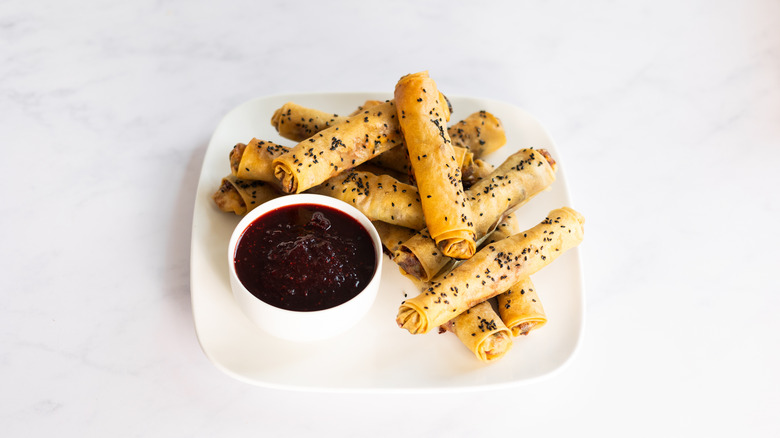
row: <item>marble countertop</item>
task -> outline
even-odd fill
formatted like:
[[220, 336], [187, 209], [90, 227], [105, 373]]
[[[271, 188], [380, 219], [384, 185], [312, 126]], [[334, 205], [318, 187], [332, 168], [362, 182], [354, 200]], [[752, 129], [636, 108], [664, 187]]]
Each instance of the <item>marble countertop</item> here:
[[[778, 1], [496, 2], [291, 2], [79, 1], [69, 2], [8, 0], [0, 3], [0, 177], [2, 181], [0, 276], [0, 428], [5, 436], [368, 436], [426, 435], [477, 436], [512, 430], [533, 436], [605, 435], [610, 436], [778, 436], [780, 404], [780, 250], [780, 7]], [[333, 394], [267, 389], [236, 381], [211, 364], [197, 343], [190, 301], [190, 240], [195, 190], [208, 141], [219, 120], [231, 109], [252, 98], [290, 92], [391, 90], [400, 75], [427, 69], [448, 92], [510, 102], [534, 114], [554, 136], [566, 168], [574, 207], [587, 216], [586, 239], [582, 246], [587, 311], [583, 342], [569, 366], [549, 379], [511, 388], [448, 394]]]

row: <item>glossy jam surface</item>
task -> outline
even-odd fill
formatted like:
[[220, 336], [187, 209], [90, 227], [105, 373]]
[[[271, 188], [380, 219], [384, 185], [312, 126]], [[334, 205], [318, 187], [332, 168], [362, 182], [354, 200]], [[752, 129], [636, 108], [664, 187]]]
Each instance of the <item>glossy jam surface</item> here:
[[245, 287], [255, 296], [265, 302], [279, 308], [298, 311], [313, 311], [331, 308], [348, 301], [359, 293], [370, 281], [375, 270], [376, 260], [374, 247], [368, 231], [353, 218], [333, 208], [312, 204], [298, 204], [273, 210], [261, 216], [249, 225], [238, 240], [234, 257], [237, 276]]

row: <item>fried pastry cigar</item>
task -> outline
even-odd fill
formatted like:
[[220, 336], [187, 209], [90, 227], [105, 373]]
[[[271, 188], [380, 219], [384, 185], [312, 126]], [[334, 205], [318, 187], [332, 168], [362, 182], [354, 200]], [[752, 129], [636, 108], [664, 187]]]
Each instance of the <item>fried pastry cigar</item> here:
[[499, 314], [501, 319], [511, 331], [514, 336], [526, 335], [531, 331], [541, 327], [546, 324], [547, 320], [546, 314], [539, 297], [530, 278], [526, 278], [511, 286], [507, 291], [502, 293], [497, 296], [497, 305]]
[[[511, 332], [501, 319], [490, 302], [483, 302], [463, 312], [439, 328], [439, 332], [449, 331], [456, 335], [463, 345], [473, 353], [483, 362], [490, 362], [503, 356], [512, 346]], [[374, 222], [386, 250], [395, 251], [395, 248], [408, 238], [409, 231], [414, 234], [413, 230], [408, 229], [378, 222]], [[425, 284], [414, 278], [408, 277], [419, 289], [427, 286]]]
[[[476, 213], [473, 217], [477, 240], [481, 240], [495, 228], [505, 215], [510, 213], [549, 186], [555, 180], [555, 162], [545, 150], [523, 149], [509, 157], [487, 177], [472, 186], [466, 193], [472, 208]], [[424, 281], [430, 281], [451, 260], [439, 251], [427, 230], [421, 230], [419, 234], [414, 236], [400, 247], [394, 260], [405, 273]]]
[[274, 176], [272, 162], [275, 158], [287, 152], [288, 148], [269, 141], [259, 140], [254, 138], [247, 144], [237, 143], [231, 151], [229, 156], [231, 169], [232, 174], [240, 179], [247, 180], [257, 180], [276, 183], [278, 182]]
[[467, 148], [473, 152], [475, 158], [479, 158], [496, 150], [506, 144], [506, 133], [500, 120], [492, 114], [483, 110], [470, 115], [465, 119], [449, 127], [448, 132], [451, 138], [453, 145]]
[[234, 175], [231, 174], [222, 179], [219, 189], [212, 196], [212, 198], [220, 210], [227, 212], [232, 212], [238, 215], [243, 215], [263, 203], [282, 195], [273, 185], [262, 181], [252, 181], [239, 179]]
[[[448, 331], [456, 335], [462, 343], [483, 362], [489, 362], [499, 358], [508, 352], [512, 345], [511, 332], [502, 321], [491, 303], [485, 301], [461, 313], [446, 323], [439, 327], [439, 334]], [[419, 290], [429, 286], [412, 277], [407, 277], [414, 283]], [[377, 227], [381, 238], [383, 232]]]
[[465, 311], [441, 326], [440, 330], [452, 331], [468, 349], [474, 353], [477, 358], [484, 362], [488, 362], [498, 359], [507, 353], [513, 345], [511, 332], [504, 323], [487, 300]]
[[352, 170], [335, 177], [316, 187], [309, 190], [311, 192], [336, 198], [348, 203], [362, 212], [372, 221], [381, 221], [417, 230], [425, 226], [421, 204], [417, 189], [413, 186], [401, 182], [387, 175], [376, 175], [369, 172]]
[[283, 190], [288, 193], [299, 193], [317, 185], [382, 153], [402, 143], [402, 136], [396, 115], [394, 102], [387, 102], [368, 109], [359, 115], [347, 118], [343, 123], [326, 129], [299, 143], [286, 153], [273, 160], [275, 178], [280, 182]]
[[392, 255], [403, 242], [416, 233], [416, 231], [412, 229], [379, 221], [371, 221], [378, 233], [386, 254], [392, 258]]
[[324, 112], [319, 110], [305, 107], [292, 102], [287, 102], [280, 108], [276, 110], [272, 116], [271, 123], [280, 135], [284, 138], [298, 142], [302, 141], [327, 128], [344, 122], [347, 118], [336, 114]]
[[[547, 317], [539, 297], [530, 278], [525, 278], [514, 284], [506, 291], [496, 297], [498, 312], [502, 321], [511, 331], [514, 336], [526, 335], [531, 331], [541, 327], [547, 323]], [[519, 225], [513, 216], [509, 214], [499, 225], [486, 241], [487, 245], [516, 234], [519, 230]]]
[[472, 212], [464, 191], [462, 185], [460, 168], [455, 160], [452, 145], [446, 130], [447, 103], [441, 101], [435, 82], [429, 77], [427, 71], [403, 76], [396, 85], [394, 94], [400, 126], [408, 150], [414, 177], [419, 191], [427, 229], [439, 248], [446, 256], [461, 259], [470, 257], [474, 254], [476, 247], [474, 226], [471, 219]]
[[558, 256], [582, 242], [584, 218], [571, 208], [565, 207], [551, 211], [541, 223], [530, 229], [486, 246], [476, 254], [433, 282], [416, 297], [402, 302], [396, 320], [398, 325], [413, 334], [425, 333], [445, 323], [462, 312], [507, 290], [516, 283], [528, 277], [554, 261]]
[[[455, 334], [463, 344], [483, 362], [490, 362], [503, 356], [512, 346], [511, 332], [496, 312], [491, 302], [485, 301], [463, 312], [439, 328], [440, 333], [444, 331], [449, 331]], [[515, 219], [510, 215], [500, 223], [495, 231], [491, 234], [491, 238], [501, 239], [508, 233], [516, 232], [518, 227]], [[426, 287], [423, 283], [414, 278], [409, 278], [420, 288]]]
[[292, 102], [288, 102], [274, 112], [271, 121], [272, 126], [276, 129], [280, 136], [293, 141], [300, 142], [312, 136], [322, 130], [341, 123], [345, 121], [348, 117], [359, 115], [370, 108], [388, 102], [377, 100], [367, 100], [348, 116], [340, 116], [334, 113], [330, 113], [315, 109], [302, 106]]

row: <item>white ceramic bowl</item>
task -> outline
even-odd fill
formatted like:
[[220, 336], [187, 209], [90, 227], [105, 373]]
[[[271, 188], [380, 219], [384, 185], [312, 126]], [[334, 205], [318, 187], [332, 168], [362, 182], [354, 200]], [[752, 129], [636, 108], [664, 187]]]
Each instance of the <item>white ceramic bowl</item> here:
[[[239, 306], [247, 317], [267, 333], [283, 339], [295, 341], [312, 341], [332, 337], [345, 332], [359, 322], [369, 310], [375, 300], [379, 287], [383, 260], [382, 245], [377, 231], [368, 218], [358, 210], [345, 202], [325, 196], [310, 194], [296, 194], [283, 196], [267, 202], [250, 211], [239, 223], [233, 232], [228, 246], [228, 258], [230, 282], [233, 294]], [[266, 303], [252, 294], [241, 282], [236, 272], [234, 259], [236, 247], [244, 230], [260, 217], [278, 208], [300, 204], [312, 204], [325, 206], [338, 210], [355, 219], [364, 227], [371, 237], [376, 261], [373, 276], [365, 288], [354, 297], [345, 303], [324, 310], [310, 311], [285, 310]]]

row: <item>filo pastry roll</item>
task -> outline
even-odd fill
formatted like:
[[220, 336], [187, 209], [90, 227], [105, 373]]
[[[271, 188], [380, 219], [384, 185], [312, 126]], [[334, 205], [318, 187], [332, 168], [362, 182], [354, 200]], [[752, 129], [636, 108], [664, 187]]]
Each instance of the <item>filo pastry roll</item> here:
[[[376, 100], [367, 100], [347, 117], [329, 113], [299, 105], [292, 102], [288, 102], [275, 111], [271, 121], [272, 125], [282, 137], [299, 142], [305, 140], [327, 128], [344, 122], [348, 117], [360, 115], [373, 107], [388, 102]], [[405, 173], [409, 173], [411, 169], [406, 148], [400, 146], [392, 149], [368, 161], [379, 166]], [[456, 158], [461, 166], [462, 172], [469, 170], [474, 164], [473, 153], [469, 151], [468, 142], [462, 142], [464, 146], [455, 147]], [[467, 119], [460, 122], [459, 124], [467, 123]]]
[[[501, 319], [514, 336], [526, 335], [531, 331], [541, 327], [547, 323], [547, 318], [541, 300], [536, 291], [533, 283], [529, 277], [521, 280], [513, 285], [506, 291], [496, 296], [496, 306]], [[519, 231], [519, 225], [513, 216], [509, 215], [501, 221], [495, 231], [490, 234], [485, 244], [490, 244], [515, 234]]]
[[470, 115], [465, 119], [449, 127], [448, 132], [451, 138], [453, 145], [467, 148], [473, 152], [475, 158], [479, 158], [492, 152], [498, 149], [506, 144], [506, 133], [500, 120], [492, 114], [483, 110]]
[[327, 128], [343, 122], [348, 118], [340, 115], [305, 107], [292, 102], [287, 102], [272, 115], [271, 124], [277, 131], [284, 138], [298, 142], [302, 141]]
[[442, 325], [462, 312], [507, 290], [513, 285], [543, 268], [567, 250], [582, 242], [584, 217], [569, 207], [564, 207], [552, 211], [541, 223], [530, 229], [486, 246], [473, 256], [433, 282], [417, 296], [401, 303], [396, 320], [398, 325], [413, 334], [427, 333], [434, 327]]
[[220, 186], [212, 196], [212, 198], [219, 209], [226, 212], [232, 212], [238, 215], [243, 215], [255, 208], [263, 203], [282, 195], [273, 185], [262, 181], [258, 181], [242, 180], [231, 174], [222, 179]]
[[471, 209], [462, 186], [460, 167], [455, 160], [452, 145], [446, 130], [447, 103], [441, 100], [435, 82], [429, 77], [427, 71], [403, 76], [396, 85], [394, 94], [400, 126], [408, 150], [414, 177], [419, 191], [427, 229], [441, 251], [449, 257], [464, 259], [472, 256], [476, 248], [476, 241]]
[[379, 221], [371, 221], [378, 233], [384, 249], [384, 252], [392, 258], [392, 255], [403, 242], [416, 233], [416, 231], [412, 229]]
[[[348, 116], [342, 116], [334, 113], [330, 113], [315, 109], [302, 106], [293, 102], [288, 102], [275, 111], [271, 120], [271, 125], [276, 129], [280, 136], [293, 141], [299, 142], [311, 137], [322, 130], [339, 124], [345, 121]], [[354, 116], [359, 114], [371, 107], [379, 105], [386, 101], [368, 100], [349, 115]]]
[[348, 203], [359, 210], [371, 220], [376, 220], [418, 230], [424, 227], [425, 222], [418, 192], [415, 187], [401, 182], [387, 175], [378, 175], [364, 171], [352, 170], [335, 177], [316, 187], [309, 190], [309, 192], [333, 197]]
[[526, 335], [531, 331], [541, 327], [547, 323], [547, 318], [541, 301], [529, 276], [513, 285], [506, 291], [497, 296], [497, 305], [500, 318], [511, 331], [514, 336]]
[[[439, 333], [450, 332], [457, 336], [461, 343], [483, 362], [488, 362], [498, 359], [507, 353], [513, 344], [511, 331], [503, 322], [492, 304], [486, 301], [473, 306], [439, 327]], [[384, 244], [386, 235], [390, 245], [385, 244], [386, 249], [394, 246], [395, 239], [402, 238], [403, 228], [379, 222], [374, 222]], [[412, 277], [408, 278], [413, 282], [419, 291], [428, 285]]]
[[476, 355], [482, 362], [491, 362], [505, 355], [512, 348], [512, 334], [488, 301], [485, 301], [463, 312], [443, 325], [440, 329], [454, 333], [466, 347]]
[[260, 140], [254, 137], [248, 144], [239, 143], [234, 146], [229, 155], [231, 171], [237, 178], [245, 180], [258, 180], [279, 184], [274, 176], [272, 161], [276, 158], [287, 152], [288, 148], [269, 141]]
[[[302, 106], [293, 102], [288, 102], [274, 112], [271, 120], [271, 124], [283, 138], [299, 142], [305, 140], [324, 129], [337, 125], [345, 121], [349, 117], [356, 116], [364, 113], [372, 107], [386, 103], [389, 101], [373, 100], [367, 100], [348, 116], [339, 116], [338, 114], [325, 112], [317, 109]], [[452, 112], [448, 101], [448, 109], [450, 113]], [[442, 94], [442, 99], [447, 99]]]
[[280, 182], [283, 190], [288, 193], [299, 193], [317, 185], [382, 153], [402, 143], [403, 139], [396, 115], [394, 102], [387, 102], [370, 108], [357, 116], [348, 117], [344, 122], [326, 129], [301, 142], [284, 154], [273, 160], [275, 178]]
[[[555, 162], [545, 150], [522, 149], [509, 157], [489, 175], [472, 186], [466, 193], [468, 200], [474, 212], [474, 226], [477, 240], [481, 240], [494, 229], [503, 217], [525, 203], [549, 186], [555, 180]], [[402, 245], [397, 252], [394, 260], [406, 274], [428, 282], [447, 265], [451, 260], [440, 252], [427, 229], [420, 232]]]

